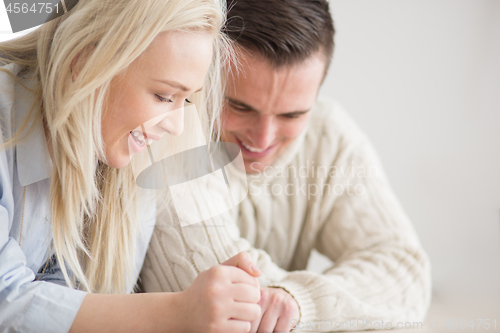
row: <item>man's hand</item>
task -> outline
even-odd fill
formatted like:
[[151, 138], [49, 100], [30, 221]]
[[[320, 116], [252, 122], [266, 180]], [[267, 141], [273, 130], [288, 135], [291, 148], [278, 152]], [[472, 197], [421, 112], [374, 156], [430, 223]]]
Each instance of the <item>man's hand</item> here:
[[260, 318], [252, 322], [250, 333], [260, 332], [260, 333], [281, 332], [288, 332], [292, 329], [292, 325], [291, 321], [294, 319], [298, 320], [300, 314], [298, 305], [294, 298], [286, 291], [280, 288], [269, 288], [261, 287], [261, 297], [258, 304], [261, 308], [261, 314]]

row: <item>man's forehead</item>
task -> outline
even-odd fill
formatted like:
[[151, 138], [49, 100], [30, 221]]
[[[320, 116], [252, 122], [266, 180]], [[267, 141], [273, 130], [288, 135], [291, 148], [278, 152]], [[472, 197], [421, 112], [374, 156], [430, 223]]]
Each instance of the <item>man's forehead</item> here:
[[247, 74], [256, 73], [261, 76], [265, 72], [271, 73], [272, 72], [280, 73], [293, 72], [305, 72], [313, 70], [324, 73], [327, 64], [325, 60], [322, 52], [318, 52], [312, 55], [308, 58], [302, 61], [287, 65], [276, 66], [271, 61], [255, 51], [247, 50], [239, 48], [239, 49], [236, 53], [236, 61], [232, 63], [232, 75], [243, 75], [244, 78]]
[[276, 69], [267, 61], [261, 58], [247, 55], [240, 56], [241, 59], [239, 67], [233, 67], [233, 72], [230, 76], [228, 81], [227, 92], [230, 97], [263, 112], [268, 109], [272, 109], [274, 113], [292, 112], [302, 110], [307, 110], [313, 105], [323, 78], [324, 66], [324, 61], [318, 57], [312, 57], [299, 64]]

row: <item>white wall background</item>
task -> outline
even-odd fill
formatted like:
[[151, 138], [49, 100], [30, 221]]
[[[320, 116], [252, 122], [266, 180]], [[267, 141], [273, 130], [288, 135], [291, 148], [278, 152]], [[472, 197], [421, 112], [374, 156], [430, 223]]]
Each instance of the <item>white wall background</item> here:
[[1, 5], [0, 3], [0, 42], [9, 39], [12, 34], [12, 30], [11, 30], [7, 14], [5, 10], [5, 5], [4, 7], [3, 1]]
[[[412, 220], [432, 261], [434, 295], [444, 297], [495, 297], [500, 301], [500, 4], [498, 0], [330, 0], [337, 33], [333, 66], [321, 93], [333, 96], [341, 102], [372, 140], [379, 153], [392, 186]], [[13, 37], [5, 10], [0, 4], [0, 41]], [[310, 269], [319, 270], [326, 263], [316, 255]]]
[[378, 151], [392, 186], [413, 222], [422, 242], [432, 261], [433, 288], [435, 296], [496, 297], [500, 301], [500, 0], [330, 0], [337, 33], [333, 65], [322, 91], [324, 95], [332, 96], [341, 102], [371, 139]]

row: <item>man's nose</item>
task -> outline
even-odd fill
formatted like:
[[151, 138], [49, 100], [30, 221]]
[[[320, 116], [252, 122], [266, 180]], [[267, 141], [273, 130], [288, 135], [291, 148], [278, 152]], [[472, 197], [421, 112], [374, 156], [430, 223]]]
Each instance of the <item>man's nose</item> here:
[[260, 116], [257, 122], [256, 122], [251, 126], [255, 127], [252, 130], [252, 144], [254, 148], [261, 149], [265, 149], [272, 145], [275, 139], [276, 135], [276, 125], [273, 117], [269, 116]]
[[179, 135], [183, 132], [184, 128], [184, 106], [171, 111], [167, 112], [164, 119], [158, 124], [161, 128], [165, 130], [171, 135], [175, 136]]

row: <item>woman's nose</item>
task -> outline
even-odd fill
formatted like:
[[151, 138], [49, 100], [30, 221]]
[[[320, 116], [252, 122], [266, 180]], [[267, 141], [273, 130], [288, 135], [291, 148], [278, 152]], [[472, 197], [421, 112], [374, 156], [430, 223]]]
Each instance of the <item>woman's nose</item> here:
[[161, 128], [171, 135], [175, 136], [179, 135], [183, 132], [184, 128], [184, 107], [180, 107], [180, 108], [167, 112], [164, 119], [158, 124]]

